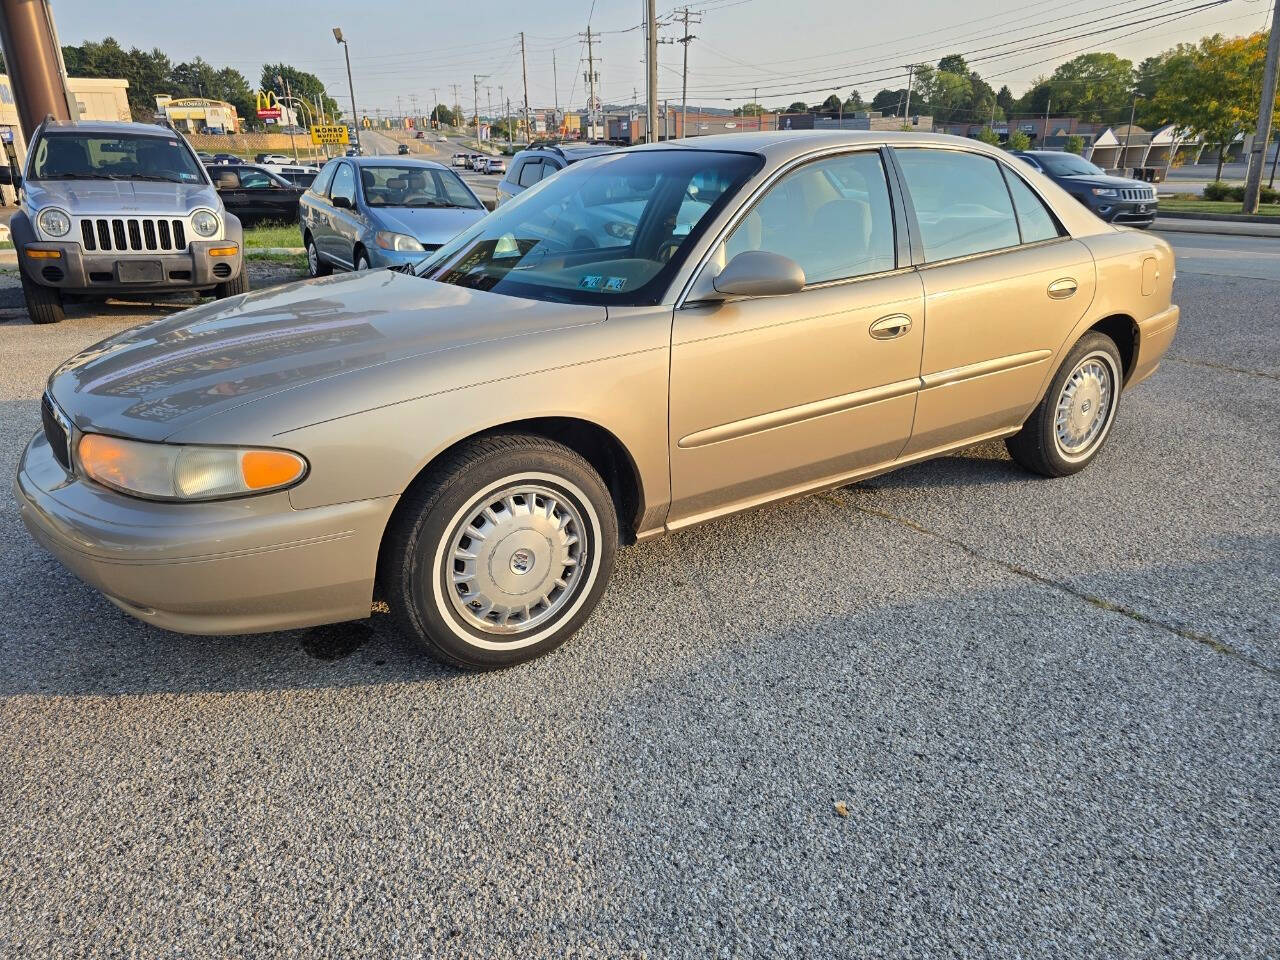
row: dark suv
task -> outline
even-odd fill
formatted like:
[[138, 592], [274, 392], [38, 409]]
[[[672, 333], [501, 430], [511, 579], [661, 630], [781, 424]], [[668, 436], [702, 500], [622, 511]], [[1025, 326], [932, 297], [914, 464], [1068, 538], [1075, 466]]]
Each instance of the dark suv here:
[[1105, 221], [1144, 229], [1150, 227], [1155, 219], [1158, 205], [1154, 187], [1141, 181], [1108, 175], [1105, 171], [1075, 154], [1058, 151], [1015, 151], [1020, 159], [1046, 175]]
[[497, 205], [510, 199], [529, 187], [554, 174], [572, 163], [618, 149], [615, 145], [599, 143], [582, 143], [578, 144], [554, 144], [533, 146], [516, 154], [512, 160], [502, 181], [497, 186]]

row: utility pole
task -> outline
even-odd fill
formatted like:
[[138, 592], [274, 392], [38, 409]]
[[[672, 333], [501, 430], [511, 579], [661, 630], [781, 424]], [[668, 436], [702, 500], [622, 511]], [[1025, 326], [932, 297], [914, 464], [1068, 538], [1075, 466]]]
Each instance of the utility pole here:
[[594, 138], [596, 127], [597, 103], [596, 89], [597, 75], [593, 50], [593, 37], [589, 24], [584, 35], [588, 53], [587, 60], [588, 69], [584, 77], [588, 86], [588, 97], [587, 110], [588, 124], [587, 139]]
[[1131, 114], [1125, 140], [1125, 144], [1121, 159], [1121, 167], [1122, 171], [1127, 169], [1128, 153], [1132, 131], [1136, 114], [1136, 102], [1139, 97], [1135, 94], [1131, 107]]
[[512, 128], [511, 123], [511, 109], [510, 98], [505, 98], [506, 116], [506, 133], [507, 145], [511, 146], [513, 142]]
[[558, 77], [555, 51], [553, 48], [552, 53], [553, 77], [553, 101], [555, 113], [559, 115], [558, 88]]
[[526, 145], [531, 142], [530, 110], [529, 105], [527, 79], [526, 53], [525, 46], [525, 34], [521, 30], [520, 35], [522, 70], [522, 74], [524, 94], [524, 116], [526, 139]]
[[456, 83], [450, 84], [454, 95], [453, 112], [454, 125], [462, 129], [466, 126], [458, 122], [461, 118], [460, 111], [460, 105], [458, 99], [458, 89], [459, 85]]
[[914, 69], [914, 64], [905, 65], [908, 70], [908, 85], [903, 116], [904, 119], [910, 115], [910, 103], [913, 85]]
[[[1278, 61], [1280, 61], [1280, 4], [1274, 4], [1265, 65], [1257, 131], [1250, 152], [1250, 160], [1247, 172], [1243, 209], [1246, 214], [1257, 213], [1260, 197], [1262, 171], [1274, 114], [1277, 84]], [[1274, 163], [1272, 176], [1274, 180]]]
[[[1047, 99], [1042, 138], [1039, 149], [1047, 149], [1046, 145], [1047, 141], [1049, 126], [1049, 120], [1051, 104], [1051, 99]], [[1131, 113], [1130, 126], [1130, 134], [1133, 121], [1133, 113]], [[1136, 111], [1136, 98], [1135, 96], [1134, 108]], [[1128, 136], [1126, 138], [1126, 149], [1127, 151]]]
[[658, 44], [656, 10], [656, 0], [646, 0], [646, 55], [645, 59], [646, 73], [646, 138], [648, 142], [656, 142], [657, 100], [657, 56]]
[[[294, 155], [295, 163], [299, 162], [298, 152], [294, 132], [295, 123], [290, 125], [290, 137], [291, 147]], [[284, 89], [287, 105], [291, 105], [293, 101], [290, 82], [286, 77], [284, 80]], [[295, 111], [294, 119], [296, 122], [296, 107], [289, 106]]]
[[[486, 85], [486, 102], [487, 114], [491, 125], [493, 117], [492, 108], [491, 86]], [[492, 141], [492, 127], [490, 127], [491, 139]]]
[[473, 75], [473, 100], [475, 112], [475, 122], [477, 149], [479, 149], [481, 141], [481, 132], [480, 119], [478, 109], [478, 84], [480, 79], [487, 79], [487, 75]]
[[680, 134], [681, 137], [687, 136], [687, 98], [688, 56], [689, 44], [696, 36], [689, 33], [690, 22], [696, 24], [701, 23], [701, 14], [692, 15], [687, 5], [682, 11], [681, 18], [683, 25], [683, 35], [677, 40], [683, 48], [682, 89], [682, 114]]

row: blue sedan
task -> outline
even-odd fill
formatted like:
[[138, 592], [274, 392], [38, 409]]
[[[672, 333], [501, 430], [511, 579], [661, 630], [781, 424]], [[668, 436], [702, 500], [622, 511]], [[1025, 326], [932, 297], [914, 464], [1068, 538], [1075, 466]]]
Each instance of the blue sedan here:
[[484, 206], [459, 177], [446, 166], [430, 161], [385, 157], [336, 158], [328, 163], [299, 200], [300, 223], [311, 276], [329, 275], [334, 268], [357, 270], [417, 262], [486, 214]]

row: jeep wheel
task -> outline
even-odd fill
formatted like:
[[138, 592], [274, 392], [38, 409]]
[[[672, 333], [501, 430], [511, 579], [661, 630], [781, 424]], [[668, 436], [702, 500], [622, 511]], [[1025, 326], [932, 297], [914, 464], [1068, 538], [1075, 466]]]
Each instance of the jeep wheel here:
[[33, 282], [23, 275], [21, 282], [28, 313], [32, 322], [36, 324], [60, 323], [65, 317], [61, 295], [57, 289], [49, 288]]
[[216, 286], [214, 290], [215, 299], [222, 299], [248, 292], [250, 288], [247, 273], [247, 265], [242, 263], [239, 273], [233, 278]]

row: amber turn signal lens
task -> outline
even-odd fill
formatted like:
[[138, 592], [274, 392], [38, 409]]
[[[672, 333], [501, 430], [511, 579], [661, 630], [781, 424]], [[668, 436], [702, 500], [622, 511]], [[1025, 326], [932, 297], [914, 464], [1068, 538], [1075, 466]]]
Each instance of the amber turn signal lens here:
[[241, 457], [241, 471], [245, 486], [248, 490], [259, 490], [286, 485], [298, 479], [305, 470], [305, 462], [298, 456], [283, 451], [263, 450], [261, 451], [246, 451]]
[[236, 255], [238, 248], [234, 246], [213, 247], [208, 250], [208, 255], [215, 257], [227, 257]]
[[35, 259], [60, 259], [63, 253], [59, 250], [28, 249], [24, 252], [28, 258]]

